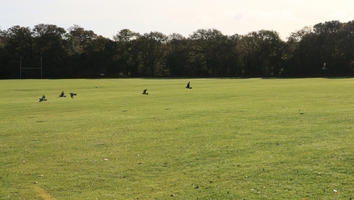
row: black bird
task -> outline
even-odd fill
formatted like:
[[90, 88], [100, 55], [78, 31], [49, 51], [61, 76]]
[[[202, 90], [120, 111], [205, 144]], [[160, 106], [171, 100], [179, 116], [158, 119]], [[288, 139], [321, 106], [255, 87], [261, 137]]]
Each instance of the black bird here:
[[44, 94], [40, 99], [39, 97], [39, 102], [46, 101], [48, 100], [44, 97], [46, 96]]
[[190, 87], [190, 81], [189, 81], [186, 87], [188, 89], [192, 89], [192, 87]]
[[59, 96], [60, 97], [67, 97], [64, 95], [64, 91], [63, 90]]
[[142, 94], [147, 95], [148, 95], [147, 89], [144, 89]]
[[73, 97], [77, 95], [76, 93], [70, 93], [71, 98], [75, 98]]

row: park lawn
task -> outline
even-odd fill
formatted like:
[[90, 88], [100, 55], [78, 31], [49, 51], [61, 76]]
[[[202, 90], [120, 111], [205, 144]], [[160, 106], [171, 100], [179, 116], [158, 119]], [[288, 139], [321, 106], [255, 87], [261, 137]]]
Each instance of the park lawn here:
[[[354, 78], [332, 79], [319, 78], [307, 79], [253, 79], [81, 79], [59, 80], [0, 80], [0, 199], [59, 199], [269, 199], [349, 199], [354, 197]], [[57, 98], [62, 90], [79, 94], [74, 98]], [[39, 104], [38, 100], [44, 93], [48, 100]], [[187, 81], [191, 81], [192, 90], [185, 89]], [[149, 95], [140, 94], [147, 87]]]

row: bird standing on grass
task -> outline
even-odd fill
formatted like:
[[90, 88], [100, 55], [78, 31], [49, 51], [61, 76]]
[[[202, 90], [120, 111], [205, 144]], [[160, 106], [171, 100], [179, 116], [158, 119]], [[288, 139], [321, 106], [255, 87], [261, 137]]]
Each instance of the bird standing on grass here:
[[147, 89], [144, 89], [142, 94], [144, 95], [148, 95]]
[[44, 94], [40, 99], [39, 97], [39, 102], [46, 101], [48, 100], [44, 97], [46, 96]]
[[186, 88], [188, 89], [192, 89], [192, 87], [190, 87], [190, 80], [187, 84]]
[[63, 90], [59, 96], [60, 97], [67, 97], [64, 95], [64, 91]]
[[78, 95], [75, 93], [70, 93], [70, 97], [73, 98], [74, 98], [74, 96]]

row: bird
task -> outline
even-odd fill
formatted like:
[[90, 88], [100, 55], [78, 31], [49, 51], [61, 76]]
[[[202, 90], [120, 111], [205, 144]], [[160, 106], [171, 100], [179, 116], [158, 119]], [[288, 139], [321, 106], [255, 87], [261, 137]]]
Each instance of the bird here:
[[39, 102], [46, 101], [48, 100], [44, 97], [46, 96], [44, 94], [40, 99], [39, 97]]
[[187, 84], [186, 88], [188, 89], [192, 89], [192, 87], [190, 87], [190, 80]]
[[144, 95], [148, 95], [147, 89], [144, 89], [142, 94]]
[[70, 93], [70, 97], [73, 98], [74, 98], [74, 96], [78, 95], [75, 93]]
[[67, 97], [64, 95], [64, 91], [63, 90], [59, 96], [60, 97]]

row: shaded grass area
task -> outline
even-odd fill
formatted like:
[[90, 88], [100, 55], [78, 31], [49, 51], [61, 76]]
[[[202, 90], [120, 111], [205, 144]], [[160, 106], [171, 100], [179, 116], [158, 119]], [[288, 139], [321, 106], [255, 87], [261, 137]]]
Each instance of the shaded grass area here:
[[[354, 185], [354, 141], [354, 97], [353, 93], [354, 79], [191, 79], [192, 90], [185, 89], [186, 79], [163, 79], [45, 80], [0, 80], [0, 87], [0, 179], [0, 199], [42, 199], [39, 193], [32, 189], [34, 182], [56, 199], [304, 199], [353, 199]], [[77, 99], [57, 98], [61, 90], [78, 92]], [[42, 103], [36, 102], [44, 93], [49, 101]], [[148, 88], [149, 95], [140, 95], [144, 88]]]

